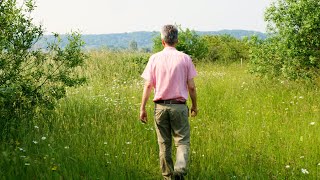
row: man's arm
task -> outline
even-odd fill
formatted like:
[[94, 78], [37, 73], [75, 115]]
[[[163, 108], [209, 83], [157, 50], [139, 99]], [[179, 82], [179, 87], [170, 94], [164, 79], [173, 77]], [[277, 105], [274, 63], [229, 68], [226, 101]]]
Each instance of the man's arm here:
[[198, 112], [197, 107], [197, 97], [196, 88], [193, 78], [187, 81], [187, 83], [189, 92], [192, 102], [191, 111], [191, 115], [192, 117], [196, 116]]
[[140, 110], [140, 120], [144, 123], [148, 122], [147, 121], [147, 113], [145, 107], [150, 95], [152, 89], [152, 85], [149, 81], [145, 81], [144, 89], [143, 92], [141, 105]]

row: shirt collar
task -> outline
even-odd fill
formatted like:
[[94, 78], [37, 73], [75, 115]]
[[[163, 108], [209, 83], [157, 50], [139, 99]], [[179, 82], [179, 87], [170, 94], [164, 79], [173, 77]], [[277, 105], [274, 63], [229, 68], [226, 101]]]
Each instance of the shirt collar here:
[[163, 49], [164, 50], [166, 51], [167, 50], [177, 50], [175, 49], [177, 48], [168, 46]]

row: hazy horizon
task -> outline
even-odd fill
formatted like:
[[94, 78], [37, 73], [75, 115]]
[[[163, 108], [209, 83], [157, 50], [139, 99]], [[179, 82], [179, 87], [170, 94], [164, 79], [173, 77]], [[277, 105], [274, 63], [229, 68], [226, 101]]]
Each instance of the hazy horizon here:
[[266, 32], [266, 24], [264, 21], [264, 12], [266, 7], [270, 5], [273, 0], [241, 0], [243, 1], [235, 0], [220, 1], [214, 0], [198, 0], [195, 4], [192, 0], [178, 1], [162, 0], [161, 2], [152, 0], [138, 0], [134, 1], [124, 0], [93, 0], [89, 1], [81, 0], [70, 0], [66, 1], [60, 0], [53, 1], [47, 0], [37, 0], [35, 10], [32, 14], [35, 23], [41, 23], [46, 30], [45, 34], [49, 34], [53, 32], [64, 34], [74, 31], [79, 31], [83, 34], [113, 34], [134, 32], [143, 31], [159, 31], [162, 25], [167, 24], [180, 24], [183, 28], [187, 28], [199, 31], [239, 30], [248, 30], [253, 31]]
[[[139, 30], [137, 31], [124, 32], [104, 33], [92, 33], [88, 34], [86, 33], [82, 33], [80, 32], [81, 35], [102, 35], [123, 34], [128, 33], [128, 34], [132, 33], [147, 32], [161, 32], [158, 30], [148, 31], [144, 30], [140, 31]], [[239, 31], [237, 30], [242, 31], [242, 30], [245, 31], [249, 31], [258, 32], [266, 34], [266, 32], [257, 31], [253, 30], [239, 29], [229, 29], [213, 30], [204, 31], [193, 29], [188, 28], [191, 30], [194, 30], [198, 32], [211, 32], [228, 31]], [[50, 32], [45, 32], [44, 35], [50, 35], [55, 36]], [[57, 33], [61, 35], [66, 35], [71, 33], [69, 32], [65, 32], [67, 33]], [[183, 29], [184, 29], [189, 27], [183, 27]]]

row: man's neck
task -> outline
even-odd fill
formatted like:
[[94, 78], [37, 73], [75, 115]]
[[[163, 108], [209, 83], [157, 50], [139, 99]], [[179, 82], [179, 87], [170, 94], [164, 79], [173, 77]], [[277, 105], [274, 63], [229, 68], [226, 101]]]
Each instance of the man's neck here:
[[175, 48], [175, 45], [172, 46], [165, 44], [164, 48]]

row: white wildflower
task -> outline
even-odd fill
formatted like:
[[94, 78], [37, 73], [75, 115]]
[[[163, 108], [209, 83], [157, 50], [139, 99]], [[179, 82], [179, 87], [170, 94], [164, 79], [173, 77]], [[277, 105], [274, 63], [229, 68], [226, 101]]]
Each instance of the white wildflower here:
[[310, 125], [315, 125], [315, 122], [310, 122]]
[[301, 171], [303, 174], [309, 174], [309, 171], [306, 169], [302, 168]]
[[35, 129], [39, 129], [39, 127], [38, 126], [34, 126]]
[[45, 138], [44, 136], [40, 139], [45, 140], [46, 140], [46, 136]]
[[299, 99], [303, 99], [304, 97], [303, 96], [299, 96]]
[[30, 163], [25, 163], [25, 166], [30, 166]]
[[303, 159], [304, 157], [305, 156], [300, 156], [300, 159]]
[[69, 146], [66, 146], [63, 148], [68, 149], [69, 149]]
[[129, 141], [125, 143], [127, 144], [128, 145], [132, 144], [133, 143]]
[[285, 167], [286, 169], [290, 168], [290, 165], [286, 165]]
[[35, 144], [38, 144], [38, 142], [34, 140], [35, 141], [31, 141]]
[[107, 142], [104, 142], [104, 145], [107, 145]]

